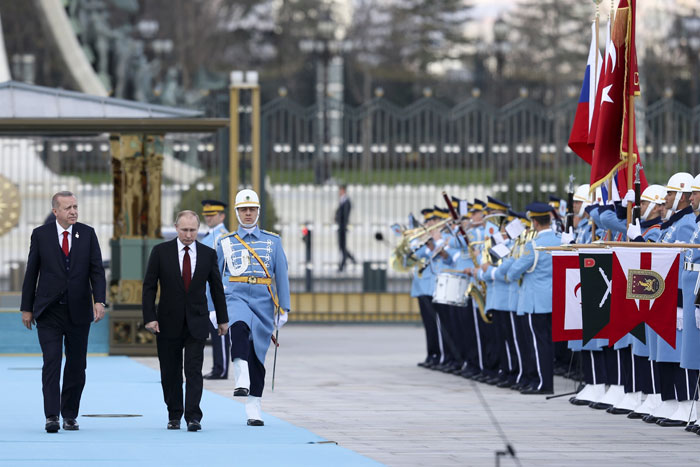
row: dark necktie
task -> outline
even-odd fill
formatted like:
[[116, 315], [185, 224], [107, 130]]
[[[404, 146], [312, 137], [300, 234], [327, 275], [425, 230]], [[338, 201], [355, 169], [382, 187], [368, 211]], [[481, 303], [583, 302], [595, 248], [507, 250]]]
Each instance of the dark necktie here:
[[189, 247], [185, 245], [184, 250], [184, 254], [182, 270], [182, 277], [184, 285], [186, 292], [188, 291], [191, 280], [191, 262], [189, 253]]
[[68, 238], [69, 232], [64, 230], [63, 235], [62, 246], [62, 250], [65, 256], [69, 256], [69, 247]]

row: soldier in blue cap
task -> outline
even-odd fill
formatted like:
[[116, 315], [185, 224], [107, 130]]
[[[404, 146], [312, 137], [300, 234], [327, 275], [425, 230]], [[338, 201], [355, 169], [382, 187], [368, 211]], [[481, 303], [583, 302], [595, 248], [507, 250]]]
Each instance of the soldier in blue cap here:
[[536, 250], [541, 246], [559, 246], [561, 242], [560, 237], [552, 230], [550, 214], [553, 208], [546, 203], [534, 202], [527, 206], [528, 217], [532, 220], [533, 228], [538, 234], [526, 244], [523, 253], [509, 268], [506, 277], [508, 281], [516, 281], [522, 278], [522, 287], [518, 303], [518, 313], [527, 316], [526, 324], [529, 332], [522, 333], [528, 338], [526, 342], [521, 343], [522, 368], [523, 376], [530, 385], [521, 390], [521, 394], [553, 394], [553, 347], [551, 331], [552, 296], [552, 255]]
[[[230, 347], [230, 338], [229, 333], [219, 337], [215, 313], [208, 285], [207, 286], [207, 294], [208, 308], [210, 311], [210, 335], [212, 346], [213, 367], [209, 373], [203, 376], [204, 379], [228, 379], [228, 367]], [[201, 200], [202, 207], [202, 213], [206, 224], [209, 228], [209, 232], [202, 238], [202, 243], [207, 246], [216, 250], [220, 239], [229, 232], [224, 225], [226, 203], [216, 200]]]
[[290, 308], [290, 295], [287, 260], [279, 235], [258, 228], [260, 204], [257, 192], [245, 188], [237, 194], [234, 207], [239, 223], [238, 229], [222, 238], [217, 247], [217, 252], [229, 314], [231, 345], [231, 357], [233, 362], [235, 383], [234, 396], [248, 396], [245, 406], [248, 426], [262, 426], [261, 399], [264, 387], [265, 369], [264, 362], [275, 329], [280, 329], [287, 319]]

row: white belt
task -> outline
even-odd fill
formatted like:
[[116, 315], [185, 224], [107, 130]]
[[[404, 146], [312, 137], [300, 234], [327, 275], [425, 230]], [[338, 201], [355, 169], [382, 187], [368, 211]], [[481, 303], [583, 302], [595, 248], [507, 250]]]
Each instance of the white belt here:
[[700, 272], [700, 264], [696, 263], [692, 263], [686, 262], [684, 264], [684, 270], [689, 271]]

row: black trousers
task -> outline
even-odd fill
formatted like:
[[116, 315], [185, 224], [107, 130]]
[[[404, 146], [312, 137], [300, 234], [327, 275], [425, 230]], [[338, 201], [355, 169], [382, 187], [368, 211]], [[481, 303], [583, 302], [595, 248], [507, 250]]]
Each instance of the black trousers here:
[[609, 346], [602, 349], [605, 364], [606, 378], [605, 383], [611, 385], [619, 385], [623, 384], [622, 371], [622, 364], [619, 351]]
[[513, 336], [513, 332], [511, 318], [511, 312], [503, 310], [496, 310], [493, 314], [493, 323], [496, 341], [498, 346], [498, 365], [499, 373], [504, 377], [514, 382], [519, 369], [517, 360], [517, 356]]
[[655, 389], [658, 385], [658, 379], [653, 378], [657, 375], [652, 372], [653, 362], [649, 361], [648, 357], [642, 357], [633, 354], [633, 392], [640, 391], [646, 394], [652, 394], [656, 392]]
[[523, 358], [523, 375], [526, 381], [531, 381], [534, 388], [540, 390], [549, 391], [553, 390], [553, 345], [551, 333], [551, 313], [535, 314], [533, 313], [525, 315], [526, 320], [524, 325], [527, 342], [522, 350]]
[[[203, 388], [202, 365], [203, 367], [205, 339], [199, 339], [192, 337], [185, 324], [181, 337], [169, 338], [157, 335], [157, 348], [161, 374], [161, 381], [165, 402], [168, 410], [169, 420], [180, 420], [184, 413], [185, 422], [196, 421], [201, 421], [202, 415], [200, 404]], [[185, 396], [183, 412], [183, 381], [182, 377], [183, 369], [183, 348], [184, 352]]]
[[339, 267], [340, 272], [344, 269], [347, 259], [350, 259], [354, 264], [356, 261], [354, 257], [348, 250], [347, 247], [347, 230], [344, 228], [339, 228], [338, 233], [338, 242], [342, 257]]
[[[482, 373], [491, 376], [497, 376], [499, 367], [500, 344], [498, 341], [498, 337], [496, 319], [494, 318], [490, 324], [485, 322], [479, 313], [477, 322], [480, 338], [483, 368]], [[489, 310], [490, 314], [494, 315], [499, 312], [493, 310]]]
[[443, 347], [443, 363], [447, 364], [450, 363], [463, 362], [457, 345], [455, 317], [456, 318], [451, 305], [432, 303], [436, 311], [439, 319], [439, 329], [442, 337]]
[[[79, 410], [81, 396], [85, 383], [86, 358], [90, 323], [82, 325], [76, 325], [71, 322], [67, 305], [54, 304], [42, 312], [37, 321], [37, 331], [43, 357], [42, 378], [42, 386], [45, 417], [49, 417], [61, 415], [65, 418], [77, 418]], [[61, 389], [60, 385], [61, 365], [64, 346], [66, 358], [63, 374], [63, 385]]]
[[477, 332], [475, 317], [476, 310], [473, 306], [471, 298], [467, 303], [466, 307], [455, 307], [456, 311], [457, 322], [459, 337], [459, 348], [464, 361], [466, 361], [467, 367], [476, 371], [481, 371], [480, 358], [480, 354], [481, 350]]
[[213, 362], [212, 373], [225, 379], [228, 375], [229, 360], [231, 343], [229, 334], [222, 336], [218, 336], [218, 327], [214, 327], [210, 320], [209, 324], [210, 326], [210, 336], [212, 344], [212, 352]]
[[250, 329], [247, 324], [241, 321], [236, 321], [229, 330], [231, 341], [231, 360], [239, 358], [248, 362], [250, 382], [250, 390], [249, 395], [257, 397], [262, 397], [266, 371], [263, 363], [260, 362], [256, 355]]
[[584, 380], [585, 384], [605, 384], [607, 379], [606, 372], [605, 362], [602, 351], [595, 351], [581, 350], [581, 361]]
[[686, 401], [697, 397], [695, 386], [698, 379], [698, 370], [689, 370], [681, 368], [679, 363], [671, 362], [656, 362], [655, 370], [658, 369], [660, 381], [660, 390], [663, 401], [669, 400]]
[[436, 363], [440, 362], [442, 355], [440, 344], [440, 337], [436, 317], [436, 313], [431, 297], [427, 295], [417, 297], [421, 316], [426, 334], [427, 352], [427, 358]]

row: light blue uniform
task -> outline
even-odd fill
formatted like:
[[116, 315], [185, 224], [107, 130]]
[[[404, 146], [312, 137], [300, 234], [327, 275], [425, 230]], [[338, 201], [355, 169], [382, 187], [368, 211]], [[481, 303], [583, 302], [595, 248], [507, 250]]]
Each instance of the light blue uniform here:
[[[483, 240], [498, 232], [498, 228], [492, 223], [487, 220], [481, 228], [480, 226], [482, 239]], [[494, 281], [490, 275], [485, 275], [480, 269], [479, 278], [485, 282], [487, 291], [494, 291]], [[496, 294], [494, 293], [486, 293], [485, 305], [486, 311], [499, 309], [494, 305], [494, 301]], [[481, 252], [479, 258], [482, 262], [486, 261], [488, 253], [485, 249], [483, 243], [479, 248]]]
[[[509, 311], [510, 285], [506, 279], [506, 272], [512, 262], [509, 262], [505, 268], [500, 267], [505, 262], [507, 258], [504, 258], [499, 265], [490, 265], [485, 272], [480, 273], [484, 279], [489, 278], [491, 281], [491, 288], [487, 289], [489, 293], [487, 294], [493, 296], [491, 303], [492, 309], [502, 311]], [[506, 245], [510, 248], [512, 248], [514, 242], [511, 240], [507, 240]]]
[[[660, 239], [661, 243], [689, 242], [696, 228], [695, 216], [691, 206], [673, 214], [669, 220], [661, 226], [662, 231]], [[679, 363], [681, 358], [682, 336], [682, 332], [676, 329], [676, 348], [674, 349], [647, 326], [647, 340], [649, 347], [650, 359], [660, 362], [672, 362]], [[683, 269], [679, 269], [679, 291], [683, 283], [682, 278]]]
[[[410, 295], [411, 297], [428, 296], [432, 296], [434, 292], [436, 280], [436, 277], [431, 267], [425, 267], [419, 275], [418, 268], [414, 268]], [[419, 259], [424, 258], [429, 258], [429, 253], [430, 251], [426, 246], [422, 246], [414, 252], [414, 256]]]
[[[234, 270], [245, 266], [245, 258], [248, 257], [248, 266], [240, 272], [237, 271], [237, 276], [254, 276], [260, 278], [266, 277], [263, 268], [253, 256], [248, 254], [246, 248], [231, 233], [221, 239], [217, 247], [217, 252], [227, 304], [230, 325], [239, 321], [246, 323], [250, 329], [257, 358], [263, 364], [270, 344], [274, 328], [274, 304], [266, 285], [234, 282], [228, 280], [232, 275], [226, 262], [222, 243], [230, 238]], [[256, 226], [249, 234], [240, 226], [237, 232], [241, 239], [254, 249], [274, 279], [280, 307], [286, 311], [290, 311], [290, 295], [287, 259], [282, 247], [281, 239], [278, 235], [260, 229]]]
[[531, 314], [552, 313], [552, 258], [550, 253], [534, 250], [535, 246], [560, 246], [561, 238], [550, 229], [546, 229], [539, 232], [535, 238], [526, 244], [523, 253], [510, 267], [507, 274], [507, 281], [516, 281], [523, 277], [521, 292], [518, 303], [518, 314]]
[[[681, 257], [681, 273], [683, 293], [683, 323], [680, 366], [687, 369], [700, 369], [700, 331], [697, 326], [695, 316], [695, 295], [694, 291], [698, 276], [698, 271], [687, 271], [683, 269], [683, 260], [687, 263], [691, 263], [700, 264], [700, 249], [688, 249]], [[700, 244], [700, 215], [696, 219], [696, 228], [690, 240], [690, 243]]]
[[600, 225], [603, 229], [611, 231], [614, 239], [619, 236], [625, 237], [627, 231], [626, 212], [624, 213], [625, 217], [621, 218], [619, 217], [621, 213], [617, 210], [623, 208], [609, 205], [599, 209], [599, 217]]
[[[216, 250], [219, 242], [228, 232], [223, 223], [222, 223], [210, 229], [208, 233], [202, 238], [201, 243], [215, 250]], [[206, 292], [208, 307], [208, 311], [213, 311], [214, 307], [209, 288], [208, 283], [206, 286]]]

